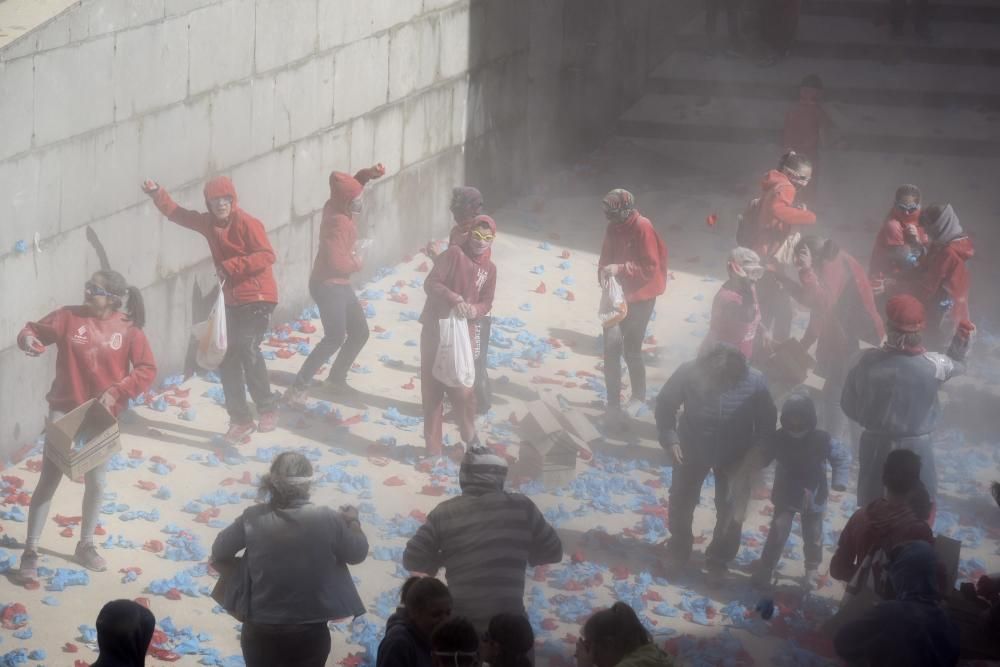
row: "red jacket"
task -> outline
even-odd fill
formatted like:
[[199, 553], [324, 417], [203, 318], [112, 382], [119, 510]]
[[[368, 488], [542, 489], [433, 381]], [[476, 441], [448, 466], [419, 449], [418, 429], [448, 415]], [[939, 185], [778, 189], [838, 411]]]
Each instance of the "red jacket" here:
[[872, 289], [862, 266], [846, 252], [840, 250], [835, 257], [820, 264], [818, 273], [811, 268], [800, 270], [800, 288], [792, 292], [795, 298], [811, 309], [810, 321], [802, 341], [808, 346], [817, 339], [817, 373], [829, 378], [830, 372], [850, 361], [850, 356], [858, 351], [858, 340], [865, 340], [874, 345], [880, 344], [885, 335], [884, 325], [874, 300]]
[[53, 410], [67, 412], [110, 390], [118, 399], [113, 414], [118, 415], [127, 407], [128, 399], [137, 397], [151, 387], [157, 372], [154, 358], [143, 330], [133, 325], [122, 312], [117, 312], [103, 320], [90, 316], [83, 306], [70, 306], [54, 311], [39, 321], [27, 323], [18, 335], [18, 344], [23, 350], [25, 337], [31, 335], [47, 346], [55, 344], [57, 348], [56, 375], [47, 399]]
[[324, 206], [317, 253], [311, 276], [311, 282], [339, 284], [350, 284], [350, 275], [361, 270], [363, 264], [361, 258], [354, 253], [358, 234], [356, 225], [349, 210], [350, 203], [362, 193], [364, 184], [373, 178], [372, 170], [363, 168], [353, 176], [339, 172], [332, 172], [329, 178], [330, 197]]
[[925, 304], [930, 322], [933, 313], [942, 313], [940, 302], [943, 298], [950, 298], [953, 304], [947, 314], [948, 320], [957, 326], [959, 322], [970, 319], [968, 300], [970, 285], [970, 278], [966, 262], [974, 256], [974, 249], [971, 238], [963, 236], [943, 245], [932, 245], [920, 266], [920, 273], [911, 286], [911, 293]]
[[771, 170], [766, 175], [761, 184], [762, 193], [760, 199], [757, 223], [751, 233], [750, 247], [763, 259], [771, 257], [796, 227], [814, 224], [817, 216], [813, 212], [795, 207], [796, 189], [785, 174], [777, 170]]
[[598, 276], [605, 265], [621, 264], [624, 268], [617, 276], [622, 285], [627, 303], [640, 302], [655, 298], [665, 292], [668, 257], [668, 249], [649, 220], [636, 211], [623, 223], [609, 223], [606, 229], [598, 266]]
[[919, 209], [911, 213], [906, 213], [894, 207], [886, 217], [882, 226], [877, 236], [872, 250], [869, 267], [869, 276], [874, 280], [878, 280], [891, 277], [897, 277], [901, 269], [891, 256], [892, 249], [907, 245], [906, 227], [911, 224], [917, 227], [920, 244], [926, 246], [928, 239], [925, 229], [918, 224], [920, 213]]
[[[452, 246], [437, 258], [433, 268], [425, 281], [424, 286], [427, 297], [420, 319], [420, 323], [437, 325], [437, 320], [444, 319], [449, 316], [453, 307], [463, 300], [476, 307], [476, 317], [482, 317], [491, 311], [495, 294], [497, 270], [490, 258], [484, 255], [474, 259], [467, 254], [463, 246]], [[491, 220], [487, 216], [480, 216], [480, 220], [484, 219]]]
[[176, 204], [164, 188], [160, 187], [153, 194], [152, 198], [158, 209], [171, 221], [181, 226], [201, 233], [207, 239], [215, 265], [226, 277], [223, 291], [227, 307], [258, 302], [278, 303], [278, 292], [272, 269], [276, 257], [267, 237], [264, 226], [260, 221], [239, 208], [235, 189], [228, 177], [216, 177], [208, 182], [203, 190], [206, 200], [229, 195], [233, 199], [232, 210], [226, 226], [219, 226], [212, 212], [202, 213], [186, 209]]
[[820, 91], [814, 88], [800, 88], [800, 100], [789, 109], [786, 115], [783, 130], [783, 139], [784, 153], [791, 150], [805, 155], [814, 161], [818, 155], [819, 147], [822, 131], [832, 126], [832, 122], [820, 102]]
[[755, 286], [751, 285], [748, 291], [742, 291], [734, 287], [731, 282], [727, 282], [720, 289], [713, 301], [708, 334], [701, 344], [701, 351], [718, 342], [726, 343], [738, 348], [749, 361], [752, 357], [753, 346], [761, 319], [761, 314]]
[[918, 519], [907, 505], [893, 503], [883, 497], [857, 510], [849, 519], [840, 536], [836, 550], [830, 562], [830, 576], [841, 581], [850, 581], [866, 556], [876, 547], [881, 547], [887, 552], [897, 545], [910, 541], [922, 540], [933, 544], [934, 538], [931, 529], [927, 523]]

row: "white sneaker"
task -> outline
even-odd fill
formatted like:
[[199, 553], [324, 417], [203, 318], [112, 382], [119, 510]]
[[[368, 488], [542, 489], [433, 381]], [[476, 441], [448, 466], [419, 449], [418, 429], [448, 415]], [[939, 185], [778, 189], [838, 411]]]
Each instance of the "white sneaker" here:
[[637, 398], [633, 397], [627, 402], [623, 408], [623, 411], [629, 416], [634, 419], [638, 418], [642, 412], [644, 412], [647, 408], [645, 402]]

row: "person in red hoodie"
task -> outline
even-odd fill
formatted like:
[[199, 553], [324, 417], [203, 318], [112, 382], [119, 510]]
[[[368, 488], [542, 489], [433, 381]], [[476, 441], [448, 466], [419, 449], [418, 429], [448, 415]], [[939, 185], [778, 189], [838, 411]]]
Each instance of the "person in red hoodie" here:
[[[153, 355], [143, 330], [145, 312], [141, 292], [129, 286], [122, 275], [109, 269], [97, 272], [84, 286], [84, 305], [59, 308], [36, 322], [27, 322], [17, 338], [18, 347], [31, 357], [39, 356], [51, 345], [57, 346], [56, 373], [48, 398], [50, 423], [95, 397], [116, 417], [127, 408], [129, 399], [137, 398], [152, 385], [157, 371]], [[28, 515], [26, 544], [20, 564], [21, 574], [26, 578], [37, 577], [38, 546], [54, 494], [64, 474], [48, 456], [44, 456], [40, 478], [31, 498]], [[94, 535], [98, 520], [106, 481], [106, 463], [86, 472], [80, 536], [75, 555], [80, 564], [91, 570], [104, 571], [107, 565], [94, 546]]]
[[636, 209], [633, 195], [625, 189], [613, 189], [602, 200], [605, 216], [608, 222], [598, 263], [598, 279], [603, 288], [613, 276], [621, 283], [628, 309], [627, 314], [617, 325], [604, 329], [604, 376], [607, 389], [608, 417], [610, 425], [624, 425], [625, 416], [621, 407], [621, 356], [625, 357], [631, 383], [632, 395], [626, 412], [634, 413], [646, 400], [646, 373], [641, 349], [657, 298], [666, 289], [668, 250], [651, 222]]
[[833, 130], [834, 123], [822, 105], [823, 83], [818, 75], [812, 74], [805, 77], [800, 84], [799, 99], [786, 113], [782, 135], [783, 152], [795, 152], [808, 158], [812, 166], [812, 177], [808, 184], [799, 192], [799, 199], [814, 205], [817, 188], [817, 179], [816, 174], [818, 167], [820, 146], [829, 132]]
[[353, 177], [345, 173], [334, 171], [329, 176], [330, 197], [324, 206], [317, 253], [309, 283], [309, 293], [317, 304], [323, 326], [324, 337], [313, 349], [301, 367], [285, 398], [290, 405], [304, 406], [308, 389], [317, 371], [339, 350], [326, 381], [327, 388], [338, 395], [346, 395], [353, 391], [347, 384], [347, 374], [369, 337], [369, 330], [364, 312], [351, 285], [351, 275], [361, 270], [365, 251], [358, 244], [358, 234], [354, 216], [361, 213], [364, 184], [385, 174], [384, 166], [379, 164], [359, 171]]
[[781, 279], [787, 266], [792, 264], [794, 257], [794, 247], [802, 235], [799, 230], [816, 223], [816, 215], [803, 204], [795, 204], [797, 192], [808, 185], [812, 177], [812, 166], [807, 157], [795, 152], [788, 152], [782, 156], [777, 170], [768, 171], [761, 184], [761, 195], [751, 202], [741, 219], [737, 234], [737, 244], [752, 249], [759, 255], [767, 270], [757, 285], [763, 325], [775, 342], [781, 342], [789, 338], [793, 313], [791, 299], [784, 287]]
[[928, 315], [926, 341], [929, 347], [943, 349], [949, 340], [952, 333], [960, 323], [970, 319], [969, 303], [970, 278], [967, 263], [975, 254], [971, 238], [963, 231], [957, 215], [950, 204], [930, 206], [921, 213], [920, 224], [926, 230], [930, 245], [909, 285], [908, 292], [923, 303]]
[[855, 593], [862, 588], [871, 588], [882, 596], [884, 577], [879, 567], [886, 565], [888, 555], [894, 547], [906, 542], [919, 540], [934, 544], [934, 537], [926, 517], [918, 517], [914, 510], [913, 498], [920, 487], [921, 460], [919, 455], [908, 449], [893, 450], [887, 457], [881, 475], [886, 495], [873, 500], [856, 511], [849, 519], [838, 540], [838, 544], [830, 562], [830, 576], [845, 583], [854, 581]]
[[748, 361], [752, 359], [761, 319], [760, 311], [755, 284], [763, 275], [764, 269], [757, 254], [748, 248], [737, 247], [731, 251], [727, 265], [729, 277], [714, 297], [708, 334], [702, 342], [700, 349], [700, 354], [720, 342], [729, 344], [740, 350]]
[[[470, 336], [475, 334], [471, 323], [491, 311], [495, 294], [497, 269], [488, 255], [496, 234], [496, 224], [490, 216], [480, 215], [475, 218], [467, 239], [463, 244], [452, 246], [438, 257], [424, 284], [427, 299], [420, 317], [422, 327], [420, 344], [421, 354], [421, 391], [424, 416], [424, 433], [428, 455], [436, 456], [442, 454], [443, 399], [447, 393], [457, 419], [461, 437], [466, 446], [478, 442], [475, 430], [475, 388], [449, 387], [434, 377], [433, 370], [440, 339], [439, 320], [448, 318], [454, 310], [463, 318], [470, 322]], [[478, 347], [473, 339], [473, 350]]]
[[[270, 317], [278, 301], [277, 287], [272, 270], [276, 258], [262, 223], [239, 207], [235, 189], [229, 178], [220, 175], [205, 184], [204, 193], [208, 214], [186, 209], [175, 203], [165, 189], [152, 180], [145, 181], [142, 186], [159, 210], [172, 222], [202, 234], [207, 241], [223, 287], [226, 308], [228, 347], [219, 369], [230, 425], [224, 439], [231, 444], [239, 444], [256, 430], [263, 432], [273, 431], [277, 426], [278, 417], [265, 362], [260, 347], [270, 323]], [[259, 412], [259, 426], [254, 424], [246, 397], [248, 388]]]
[[878, 347], [885, 336], [884, 324], [875, 304], [870, 284], [862, 266], [832, 241], [815, 236], [804, 236], [796, 246], [795, 264], [799, 269], [799, 285], [786, 278], [788, 292], [811, 311], [810, 322], [800, 344], [807, 350], [816, 344], [816, 374], [825, 379], [822, 395], [822, 426], [831, 436], [844, 442], [857, 443], [860, 433], [849, 439], [844, 430], [846, 421], [840, 403], [844, 383], [852, 361], [859, 351], [861, 340]]
[[926, 232], [919, 224], [921, 193], [916, 185], [903, 185], [896, 189], [894, 205], [886, 217], [876, 238], [872, 251], [869, 266], [869, 277], [881, 309], [884, 308], [884, 301], [895, 293], [900, 282], [908, 277], [926, 251], [928, 240]]

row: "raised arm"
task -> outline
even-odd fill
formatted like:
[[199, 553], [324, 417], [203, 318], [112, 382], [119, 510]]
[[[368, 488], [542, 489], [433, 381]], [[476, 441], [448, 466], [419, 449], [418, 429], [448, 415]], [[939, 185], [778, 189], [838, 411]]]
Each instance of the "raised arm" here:
[[180, 226], [202, 233], [206, 230], [210, 222], [205, 214], [187, 209], [176, 204], [167, 191], [154, 181], [147, 180], [143, 184], [142, 189], [151, 199], [161, 213], [169, 220]]

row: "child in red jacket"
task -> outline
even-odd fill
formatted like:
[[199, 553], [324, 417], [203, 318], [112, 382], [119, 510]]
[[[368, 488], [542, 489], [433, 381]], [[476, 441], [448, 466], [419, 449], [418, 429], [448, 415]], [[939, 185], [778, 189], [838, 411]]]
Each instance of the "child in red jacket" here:
[[636, 209], [633, 195], [625, 189], [614, 189], [603, 198], [604, 213], [608, 221], [598, 265], [598, 277], [602, 288], [612, 276], [617, 278], [623, 289], [628, 311], [624, 320], [604, 331], [604, 375], [607, 388], [608, 418], [610, 425], [622, 425], [624, 418], [621, 407], [621, 358], [624, 354], [630, 377], [632, 393], [627, 412], [635, 412], [646, 400], [646, 375], [641, 348], [657, 297], [665, 291], [667, 272], [667, 248], [649, 220]]
[[[277, 427], [278, 415], [260, 345], [270, 324], [270, 317], [278, 301], [277, 287], [272, 270], [276, 258], [262, 223], [239, 207], [235, 189], [228, 177], [216, 177], [205, 184], [204, 195], [209, 212], [201, 213], [180, 207], [157, 182], [146, 180], [142, 186], [160, 211], [172, 222], [202, 234], [207, 241], [223, 286], [226, 308], [228, 347], [219, 369], [230, 425], [224, 439], [231, 444], [239, 444], [254, 431], [269, 432]], [[259, 412], [259, 426], [254, 424], [246, 398], [248, 388]]]
[[339, 396], [349, 395], [354, 391], [346, 382], [347, 374], [369, 337], [369, 330], [364, 312], [352, 287], [350, 277], [362, 268], [364, 252], [357, 244], [357, 228], [353, 217], [362, 211], [362, 194], [365, 183], [384, 175], [385, 168], [379, 164], [359, 171], [352, 178], [349, 174], [334, 171], [329, 176], [330, 197], [324, 206], [317, 253], [309, 283], [309, 292], [317, 304], [323, 326], [324, 337], [313, 349], [303, 364], [285, 398], [289, 404], [304, 406], [308, 389], [317, 371], [339, 350], [326, 381], [327, 388]]
[[[136, 398], [150, 387], [155, 379], [156, 367], [152, 352], [143, 331], [145, 312], [141, 293], [116, 272], [105, 270], [97, 273], [86, 283], [84, 305], [60, 308], [38, 321], [26, 324], [17, 338], [18, 346], [30, 357], [40, 356], [49, 345], [57, 345], [56, 375], [47, 398], [50, 407], [49, 420], [54, 421], [88, 401], [97, 398], [115, 417], [128, 407], [128, 400]], [[26, 546], [21, 559], [20, 572], [25, 579], [37, 577], [38, 546], [52, 500], [64, 474], [46, 454], [39, 481], [32, 495], [28, 513]], [[104, 571], [107, 565], [95, 548], [94, 537], [104, 493], [106, 464], [102, 464], [86, 472], [80, 538], [74, 555], [80, 564], [93, 571]]]

